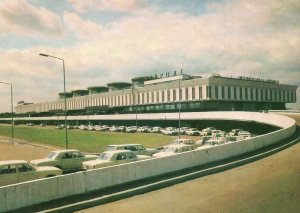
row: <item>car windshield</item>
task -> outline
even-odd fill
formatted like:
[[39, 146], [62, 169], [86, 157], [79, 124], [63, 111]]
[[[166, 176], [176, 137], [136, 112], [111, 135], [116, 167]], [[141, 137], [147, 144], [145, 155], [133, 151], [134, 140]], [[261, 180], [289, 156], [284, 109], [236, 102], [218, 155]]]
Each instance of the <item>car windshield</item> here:
[[107, 146], [106, 151], [111, 151], [116, 150], [116, 147], [114, 146]]
[[58, 154], [54, 152], [50, 152], [47, 156], [46, 158], [51, 159], [55, 159], [57, 155]]
[[110, 154], [107, 153], [104, 153], [100, 154], [101, 155], [97, 158], [101, 160], [106, 160], [110, 158]]

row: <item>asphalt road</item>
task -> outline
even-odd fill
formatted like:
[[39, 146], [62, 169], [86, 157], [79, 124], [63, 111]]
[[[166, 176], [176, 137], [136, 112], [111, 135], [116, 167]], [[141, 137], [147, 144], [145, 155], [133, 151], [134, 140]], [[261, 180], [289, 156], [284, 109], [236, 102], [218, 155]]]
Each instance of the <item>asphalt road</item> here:
[[256, 212], [300, 212], [300, 143], [297, 144], [273, 155], [255, 162], [219, 173], [199, 178], [169, 187], [129, 198], [80, 211], [89, 213], [98, 212], [124, 213], [130, 212], [132, 213], [137, 212], [141, 213], [164, 212], [180, 213], [185, 212]]

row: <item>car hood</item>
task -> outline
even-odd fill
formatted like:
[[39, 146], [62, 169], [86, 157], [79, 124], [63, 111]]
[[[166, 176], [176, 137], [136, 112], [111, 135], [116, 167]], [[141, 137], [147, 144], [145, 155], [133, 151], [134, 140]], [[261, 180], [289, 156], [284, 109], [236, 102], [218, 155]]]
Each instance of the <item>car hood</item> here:
[[138, 160], [142, 160], [152, 158], [151, 156], [143, 155], [137, 155]]
[[33, 164], [37, 165], [42, 163], [54, 161], [54, 160], [49, 159], [45, 158], [41, 159], [38, 159], [30, 161], [31, 164]]
[[86, 153], [85, 158], [90, 159], [95, 159], [99, 157], [97, 155], [87, 154]]
[[36, 171], [61, 171], [61, 170], [55, 167], [51, 166], [39, 166], [41, 167], [36, 167]]
[[171, 152], [159, 152], [155, 154], [152, 156], [157, 157], [162, 157], [167, 156], [174, 155], [177, 153]]
[[103, 160], [98, 159], [94, 160], [88, 161], [83, 162], [83, 165], [86, 165], [93, 166], [106, 163], [111, 162], [108, 160]]

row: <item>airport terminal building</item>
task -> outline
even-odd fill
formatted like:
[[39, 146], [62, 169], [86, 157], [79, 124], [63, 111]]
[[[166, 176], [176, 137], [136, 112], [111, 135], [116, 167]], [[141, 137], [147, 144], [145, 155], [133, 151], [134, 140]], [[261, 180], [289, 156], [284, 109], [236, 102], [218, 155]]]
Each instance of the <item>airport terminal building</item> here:
[[58, 100], [41, 103], [27, 103], [23, 101], [19, 102], [15, 109], [16, 113], [21, 116], [47, 116], [56, 115], [63, 112], [64, 108], [64, 98], [66, 97], [68, 115], [81, 115], [139, 113], [177, 112], [179, 109], [183, 112], [212, 111], [249, 111], [272, 110], [281, 110], [285, 109], [285, 103], [296, 103], [296, 92], [297, 86], [280, 84], [279, 81], [247, 77], [225, 77], [215, 74], [205, 78], [204, 77], [188, 75], [181, 73], [176, 75], [175, 71], [173, 75], [149, 77], [141, 77], [133, 78], [131, 82], [112, 82], [107, 84], [107, 86], [97, 86], [89, 87], [85, 90], [74, 90], [70, 92], [60, 93]]

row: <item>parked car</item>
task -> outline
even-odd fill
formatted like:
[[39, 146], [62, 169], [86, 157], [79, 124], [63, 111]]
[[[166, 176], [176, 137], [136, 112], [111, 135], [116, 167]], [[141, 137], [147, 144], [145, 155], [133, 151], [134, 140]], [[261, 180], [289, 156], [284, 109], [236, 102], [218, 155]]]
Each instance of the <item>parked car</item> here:
[[117, 132], [117, 126], [114, 125], [110, 127], [109, 130], [111, 132]]
[[62, 124], [60, 125], [58, 125], [54, 128], [57, 129], [64, 129], [64, 125]]
[[152, 133], [161, 133], [162, 129], [161, 127], [155, 126], [157, 127], [151, 127], [153, 128], [149, 131]]
[[194, 147], [195, 147], [199, 146], [191, 139], [177, 139], [173, 140], [169, 145], [166, 146], [178, 144], [183, 144], [190, 145]]
[[37, 179], [43, 178], [50, 177], [62, 174], [62, 170], [52, 166], [48, 166], [34, 167], [24, 160], [10, 160], [6, 161], [0, 161], [0, 186], [1, 186], [22, 182]]
[[207, 136], [201, 136], [199, 140], [195, 142], [197, 143], [196, 144], [200, 145], [204, 145], [206, 141], [207, 141], [213, 137], [210, 135]]
[[168, 127], [161, 131], [163, 133], [161, 134], [168, 135], [177, 135], [178, 133], [177, 129], [174, 127]]
[[117, 126], [116, 129], [117, 132], [124, 132], [125, 130], [125, 126]]
[[216, 128], [214, 127], [208, 127], [204, 129], [202, 129], [202, 130], [200, 134], [202, 135], [200, 136], [206, 136], [211, 135], [212, 130], [216, 130]]
[[72, 149], [67, 149], [69, 150], [58, 150], [50, 152], [45, 158], [30, 161], [31, 164], [35, 166], [54, 166], [63, 170], [64, 171], [81, 169], [81, 165], [83, 161], [86, 161], [95, 159], [99, 156], [95, 155], [85, 155], [80, 152], [80, 151]]
[[244, 131], [241, 129], [233, 129], [227, 134], [230, 136], [238, 136], [238, 134], [240, 131]]
[[129, 133], [133, 133], [137, 131], [137, 127], [135, 126], [129, 126], [128, 128], [127, 126], [125, 132]]
[[221, 145], [226, 143], [227, 141], [225, 137], [221, 137], [217, 138], [218, 137], [212, 137], [212, 138], [206, 141], [205, 144], [206, 145], [213, 145], [211, 146], [217, 145]]
[[247, 131], [239, 131], [238, 134], [238, 140], [242, 140], [251, 138], [251, 133]]
[[100, 126], [99, 130], [101, 131], [105, 131], [109, 130], [110, 127], [107, 125], [104, 125]]
[[186, 131], [191, 128], [187, 127], [180, 127], [182, 128], [178, 128], [178, 132], [180, 132], [180, 134], [186, 134]]
[[199, 136], [200, 135], [200, 131], [198, 129], [194, 128], [191, 128], [185, 131], [186, 136], [187, 135], [194, 136]]
[[118, 145], [109, 145], [106, 147], [106, 151], [123, 150], [129, 150], [133, 152], [137, 155], [146, 155], [150, 156], [158, 152], [158, 149], [152, 148], [145, 148], [143, 145], [139, 144], [122, 144]]
[[88, 130], [88, 127], [85, 125], [80, 125], [79, 128], [81, 130]]
[[96, 131], [100, 131], [101, 126], [99, 125], [95, 125], [94, 128]]
[[150, 127], [148, 126], [141, 126], [143, 127], [139, 127], [137, 130], [137, 132], [144, 133], [150, 132]]
[[86, 161], [82, 163], [82, 169], [86, 170], [90, 169], [94, 169], [103, 167], [110, 166], [118, 164], [122, 164], [131, 162], [143, 159], [151, 158], [149, 156], [141, 155], [137, 155], [131, 151], [129, 150], [114, 150], [112, 151], [106, 151], [101, 154], [100, 155], [97, 159], [89, 161]]
[[166, 146], [159, 152], [153, 155], [153, 157], [161, 157], [173, 155], [180, 153], [186, 152], [187, 151], [191, 151], [195, 149], [196, 148], [190, 145], [182, 144], [173, 144], [175, 145], [170, 145]]
[[88, 131], [94, 131], [95, 129], [96, 128], [92, 125], [88, 125], [87, 128]]

